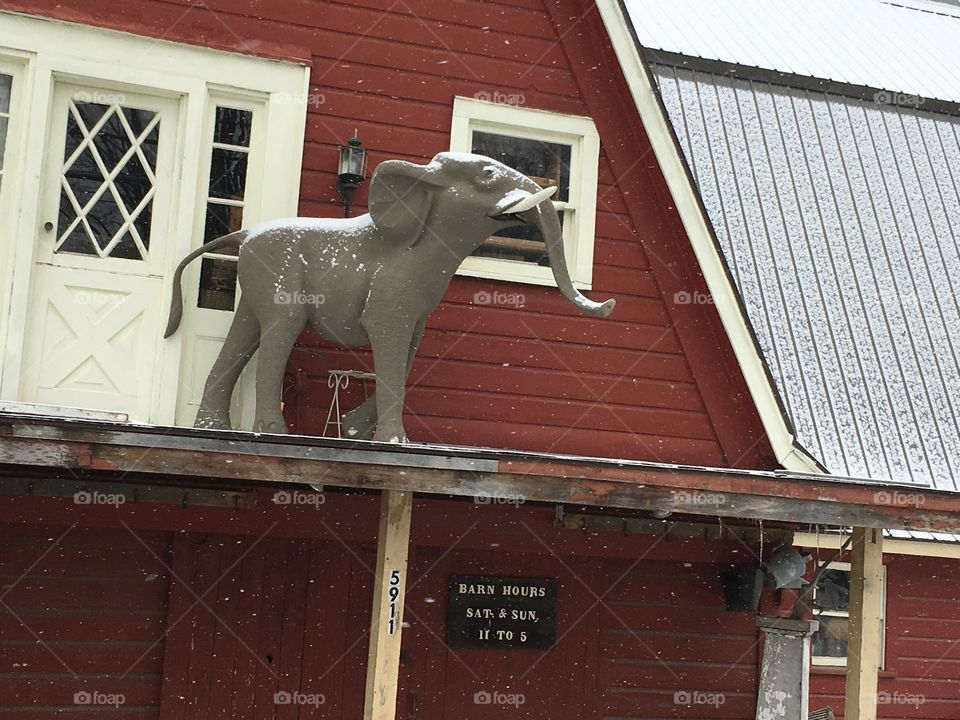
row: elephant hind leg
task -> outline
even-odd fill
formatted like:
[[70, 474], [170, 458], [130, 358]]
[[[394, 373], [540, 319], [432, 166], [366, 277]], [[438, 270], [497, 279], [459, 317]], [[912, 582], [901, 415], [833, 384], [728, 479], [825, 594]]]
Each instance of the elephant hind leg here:
[[289, 356], [300, 333], [306, 325], [306, 314], [301, 312], [285, 316], [272, 321], [264, 317], [262, 324], [260, 353], [258, 359], [256, 386], [256, 407], [254, 432], [284, 434], [288, 432], [281, 408], [282, 380]]
[[243, 369], [257, 349], [260, 341], [260, 326], [258, 320], [247, 305], [241, 299], [233, 319], [230, 329], [219, 354], [206, 380], [200, 406], [194, 425], [201, 428], [227, 429], [231, 427], [229, 413], [233, 390]]

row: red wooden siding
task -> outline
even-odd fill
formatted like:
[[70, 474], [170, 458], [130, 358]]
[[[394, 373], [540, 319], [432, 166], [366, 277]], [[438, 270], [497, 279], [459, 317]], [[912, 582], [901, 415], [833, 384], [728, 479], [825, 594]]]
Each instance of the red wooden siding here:
[[[170, 534], [139, 532], [135, 535], [122, 528], [104, 529], [0, 525], [0, 714], [28, 720], [57, 717], [71, 720], [105, 712], [120, 720], [139, 720], [159, 717], [169, 577]], [[123, 694], [123, 702], [118, 708], [74, 703], [77, 693]]]
[[[954, 720], [960, 716], [960, 614], [957, 610], [957, 600], [960, 596], [960, 560], [888, 555], [883, 559], [887, 569], [887, 612], [885, 663], [879, 683], [879, 691], [884, 702], [878, 705], [878, 716], [886, 720], [914, 720], [921, 718], [936, 720]], [[814, 670], [811, 681], [811, 707], [832, 706], [841, 718], [843, 711], [843, 686], [845, 675], [843, 671]]]
[[[593, 297], [615, 296], [619, 306], [610, 320], [582, 317], [552, 289], [519, 284], [508, 289], [525, 295], [526, 307], [516, 310], [472, 305], [473, 294], [495, 283], [458, 277], [430, 322], [413, 372], [408, 400], [407, 432], [416, 440], [715, 465], [770, 467], [773, 463], [758, 417], [713, 306], [675, 304], [675, 293], [707, 291], [595, 9], [587, 0], [513, 0], [437, 3], [432, 0], [336, 2], [286, 0], [257, 4], [212, 0], [199, 6], [182, 0], [131, 0], [120, 12], [107, 0], [14, 0], [8, 7], [164, 38], [274, 56], [312, 59], [311, 89], [317, 102], [309, 110], [301, 196], [301, 214], [336, 217], [340, 211], [335, 195], [336, 146], [357, 130], [370, 152], [370, 167], [393, 156], [422, 162], [448, 147], [453, 97], [495, 92], [522, 95], [525, 106], [594, 117], [601, 139]], [[326, 373], [330, 368], [370, 368], [370, 353], [333, 349], [307, 333], [291, 359], [286, 397], [288, 419], [298, 432], [321, 433], [329, 401]], [[367, 189], [362, 186], [356, 197], [356, 212], [363, 212]]]
[[652, 559], [636, 564], [620, 561], [606, 561], [601, 586], [615, 588], [606, 598], [606, 608], [600, 620], [602, 667], [598, 678], [602, 695], [601, 716], [624, 718], [724, 718], [753, 719], [756, 706], [756, 684], [760, 646], [752, 612], [726, 612], [716, 564], [664, 562]]
[[332, 541], [180, 535], [175, 544], [168, 641], [164, 673], [162, 716], [166, 720], [256, 717], [299, 718], [357, 718], [362, 712], [374, 551], [373, 546], [352, 548]]

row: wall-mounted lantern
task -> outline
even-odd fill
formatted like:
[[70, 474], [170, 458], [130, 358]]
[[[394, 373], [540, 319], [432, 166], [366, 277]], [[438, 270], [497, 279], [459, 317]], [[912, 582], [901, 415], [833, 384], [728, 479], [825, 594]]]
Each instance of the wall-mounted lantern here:
[[338, 182], [336, 188], [338, 194], [343, 201], [344, 211], [344, 217], [349, 217], [349, 213], [352, 197], [357, 188], [365, 179], [366, 161], [366, 150], [363, 146], [355, 131], [354, 137], [349, 140], [347, 145], [339, 146]]

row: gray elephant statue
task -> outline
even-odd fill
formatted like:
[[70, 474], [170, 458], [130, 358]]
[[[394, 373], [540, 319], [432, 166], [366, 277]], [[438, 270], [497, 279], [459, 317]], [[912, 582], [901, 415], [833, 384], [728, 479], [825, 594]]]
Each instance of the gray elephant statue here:
[[369, 187], [369, 214], [347, 219], [299, 218], [271, 221], [215, 239], [187, 255], [176, 268], [172, 303], [165, 338], [176, 332], [182, 317], [181, 274], [188, 263], [203, 254], [239, 244], [238, 277], [241, 294], [228, 335], [206, 381], [195, 427], [230, 429], [229, 409], [232, 392], [243, 368], [259, 346], [254, 432], [287, 433], [280, 402], [282, 380], [289, 355], [301, 331], [308, 325], [325, 338], [345, 346], [372, 346], [377, 390], [361, 406], [344, 415], [344, 428], [350, 436], [390, 442], [406, 442], [402, 419], [405, 385], [428, 315], [438, 305], [461, 262], [492, 234], [507, 226], [536, 224], [544, 239], [552, 271], [562, 294], [582, 312], [603, 318], [614, 310], [614, 299], [601, 303], [589, 300], [574, 287], [568, 274], [557, 212], [549, 199], [556, 188], [543, 189], [523, 174], [491, 158], [478, 155], [443, 152], [425, 166], [397, 160], [383, 161], [374, 172]]

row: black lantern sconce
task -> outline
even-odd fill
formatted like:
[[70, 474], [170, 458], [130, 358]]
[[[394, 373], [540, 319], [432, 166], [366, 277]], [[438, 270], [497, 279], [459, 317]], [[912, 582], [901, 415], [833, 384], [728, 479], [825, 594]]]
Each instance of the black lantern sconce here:
[[352, 197], [357, 188], [365, 179], [366, 161], [366, 150], [363, 146], [355, 131], [354, 137], [349, 140], [347, 145], [339, 146], [339, 155], [338, 178], [336, 189], [339, 196], [343, 201], [344, 211], [344, 217], [349, 217], [350, 208]]

